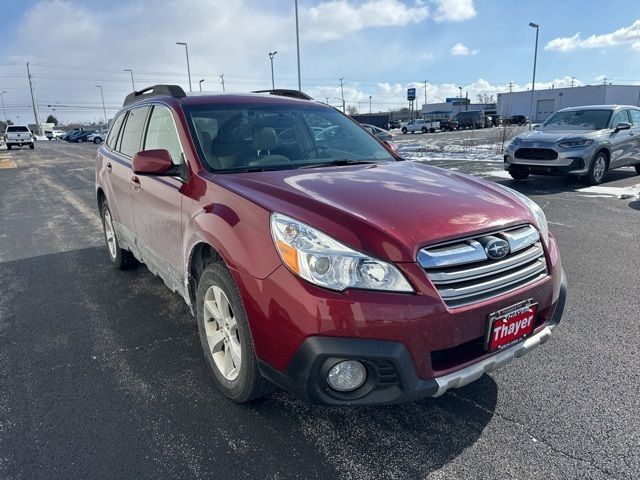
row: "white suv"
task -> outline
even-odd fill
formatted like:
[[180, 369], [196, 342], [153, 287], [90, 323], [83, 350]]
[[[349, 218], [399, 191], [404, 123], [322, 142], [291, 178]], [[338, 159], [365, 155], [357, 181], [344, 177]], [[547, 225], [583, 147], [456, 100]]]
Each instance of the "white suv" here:
[[23, 146], [28, 145], [30, 149], [34, 149], [33, 134], [26, 125], [11, 125], [7, 127], [4, 138], [8, 150], [11, 150], [13, 146]]

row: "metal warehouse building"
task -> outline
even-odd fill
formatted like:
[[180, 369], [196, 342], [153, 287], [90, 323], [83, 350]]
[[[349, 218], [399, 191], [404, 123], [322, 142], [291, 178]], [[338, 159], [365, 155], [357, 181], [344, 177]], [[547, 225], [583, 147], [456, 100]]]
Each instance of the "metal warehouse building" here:
[[[563, 108], [576, 106], [613, 104], [636, 105], [640, 106], [640, 86], [634, 85], [589, 85], [580, 87], [560, 88], [555, 88], [543, 90], [535, 90], [533, 94], [533, 122], [543, 122], [554, 112]], [[503, 93], [497, 95], [498, 113], [505, 118], [512, 115], [522, 115], [531, 116], [531, 91], [523, 91], [519, 92]]]

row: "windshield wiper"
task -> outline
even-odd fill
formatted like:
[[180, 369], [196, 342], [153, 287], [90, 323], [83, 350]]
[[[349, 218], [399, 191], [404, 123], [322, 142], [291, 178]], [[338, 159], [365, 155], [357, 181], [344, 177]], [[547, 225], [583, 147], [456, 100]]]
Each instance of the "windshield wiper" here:
[[341, 159], [337, 159], [326, 162], [319, 163], [315, 163], [310, 165], [306, 165], [298, 167], [300, 169], [304, 169], [317, 168], [327, 166], [343, 166], [352, 165], [371, 164], [375, 164], [379, 162], [368, 160], [357, 160]]

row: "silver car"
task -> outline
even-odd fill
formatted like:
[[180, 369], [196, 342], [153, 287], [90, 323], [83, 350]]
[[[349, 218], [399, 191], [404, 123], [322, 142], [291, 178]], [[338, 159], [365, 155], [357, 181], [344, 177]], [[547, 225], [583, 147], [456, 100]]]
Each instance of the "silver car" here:
[[530, 174], [553, 175], [561, 174], [578, 175], [586, 184], [595, 185], [602, 183], [608, 170], [629, 165], [635, 165], [636, 170], [640, 175], [640, 108], [632, 106], [603, 105], [566, 108], [555, 113], [537, 129], [518, 134], [509, 144], [504, 155], [505, 168], [514, 179], [521, 180], [527, 178]]

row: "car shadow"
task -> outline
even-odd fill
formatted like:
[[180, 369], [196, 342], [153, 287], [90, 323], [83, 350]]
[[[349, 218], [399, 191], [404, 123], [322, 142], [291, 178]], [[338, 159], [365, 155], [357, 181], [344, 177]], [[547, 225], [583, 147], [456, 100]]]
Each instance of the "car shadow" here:
[[0, 394], [0, 423], [5, 427], [0, 445], [6, 459], [3, 476], [33, 478], [44, 472], [57, 472], [61, 478], [128, 478], [201, 477], [248, 478], [419, 478], [446, 464], [476, 442], [495, 413], [498, 386], [488, 375], [465, 388], [447, 393], [443, 397], [394, 406], [355, 408], [339, 408], [310, 405], [281, 390], [247, 405], [236, 405], [216, 391], [202, 354], [195, 322], [184, 302], [143, 266], [120, 272], [111, 267], [104, 248], [89, 248], [0, 263], [0, 335], [4, 341], [0, 356], [0, 378], [3, 384]]

